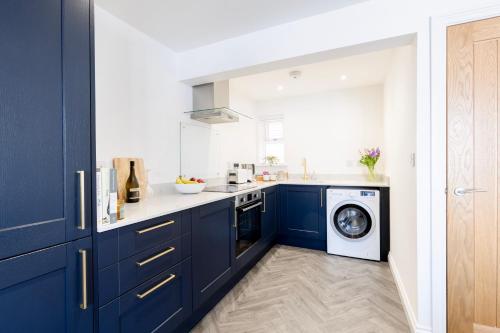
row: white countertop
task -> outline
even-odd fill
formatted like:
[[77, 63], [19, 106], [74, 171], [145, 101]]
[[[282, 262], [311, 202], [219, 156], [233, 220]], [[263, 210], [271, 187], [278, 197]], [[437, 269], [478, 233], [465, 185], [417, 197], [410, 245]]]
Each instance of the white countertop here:
[[119, 220], [115, 224], [97, 226], [97, 232], [103, 232], [144, 221], [164, 215], [181, 211], [213, 202], [233, 197], [240, 194], [281, 184], [296, 185], [348, 186], [367, 187], [389, 187], [389, 181], [387, 177], [381, 177], [376, 181], [369, 181], [363, 176], [334, 176], [327, 179], [309, 180], [295, 179], [284, 181], [257, 182], [257, 187], [235, 193], [202, 192], [198, 194], [182, 194], [174, 192], [173, 187], [171, 191], [164, 191], [163, 193], [150, 196], [138, 203], [128, 204], [125, 205], [125, 219]]

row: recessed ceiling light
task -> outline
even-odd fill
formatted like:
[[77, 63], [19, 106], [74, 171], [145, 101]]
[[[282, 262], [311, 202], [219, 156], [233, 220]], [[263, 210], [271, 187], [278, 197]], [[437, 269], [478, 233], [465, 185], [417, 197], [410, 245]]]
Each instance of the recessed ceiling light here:
[[293, 71], [292, 70], [289, 74], [292, 79], [296, 79], [300, 78], [300, 77], [302, 73], [301, 71], [297, 70]]
[[276, 89], [278, 90], [276, 91], [283, 91], [284, 90], [284, 86], [280, 85], [278, 85]]
[[342, 80], [346, 80], [347, 79], [347, 75], [341, 75], [340, 78]]

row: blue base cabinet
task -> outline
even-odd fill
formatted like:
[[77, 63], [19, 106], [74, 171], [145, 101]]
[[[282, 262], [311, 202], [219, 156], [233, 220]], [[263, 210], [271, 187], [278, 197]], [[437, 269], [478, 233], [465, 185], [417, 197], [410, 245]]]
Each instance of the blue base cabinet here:
[[191, 254], [191, 234], [192, 210], [188, 210], [158, 217], [118, 229], [97, 234], [97, 295], [99, 307], [97, 318], [97, 331], [104, 333], [124, 333], [175, 332], [178, 328], [192, 313], [193, 292]]
[[0, 261], [0, 331], [4, 333], [33, 332], [49, 332], [53, 333], [74, 332], [93, 332], [93, 325], [92, 278], [91, 272], [92, 262], [92, 246], [91, 237], [51, 247], [23, 255]]
[[273, 186], [262, 190], [263, 196], [262, 223], [262, 243], [267, 244], [272, 243], [275, 239], [278, 232], [278, 225], [279, 221], [278, 216], [278, 186]]
[[282, 244], [309, 248], [321, 250], [326, 250], [326, 187], [308, 185], [304, 186], [298, 185], [284, 185], [280, 187], [280, 224], [278, 242]]
[[112, 333], [136, 333], [163, 332], [173, 332], [184, 321], [188, 318], [192, 311], [191, 257], [157, 275], [153, 278], [126, 293], [119, 298], [99, 310], [99, 332]]
[[193, 208], [192, 237], [193, 281], [193, 304], [195, 309], [199, 307], [212, 296], [231, 278], [234, 258], [235, 235], [232, 221], [233, 215], [231, 201], [228, 199], [209, 204], [199, 207]]

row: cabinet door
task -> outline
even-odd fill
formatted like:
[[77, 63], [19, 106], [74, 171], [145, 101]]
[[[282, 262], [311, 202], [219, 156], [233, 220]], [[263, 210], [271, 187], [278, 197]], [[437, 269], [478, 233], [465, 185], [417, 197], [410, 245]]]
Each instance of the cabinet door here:
[[264, 242], [271, 241], [276, 236], [278, 229], [277, 201], [278, 195], [277, 189], [274, 187], [270, 189], [266, 189], [262, 191], [264, 196], [264, 205], [262, 213], [262, 238]]
[[296, 186], [290, 185], [283, 188], [282, 211], [283, 215], [281, 220], [280, 233], [290, 237], [321, 240], [324, 240], [326, 235], [326, 227], [325, 189], [320, 186]]
[[90, 57], [89, 0], [64, 1], [60, 0], [1, 0], [0, 6], [0, 159], [2, 163], [0, 171], [0, 259], [1, 259], [90, 235], [90, 193], [91, 151]]
[[234, 246], [232, 219], [233, 215], [230, 200], [225, 200], [198, 207], [193, 209], [192, 246], [193, 276], [193, 299], [195, 308], [199, 306], [213, 295], [231, 277]]
[[92, 244], [90, 237], [27, 254], [0, 261], [0, 325], [2, 333], [33, 332], [92, 332], [93, 326], [93, 306], [90, 298], [91, 292], [91, 252]]

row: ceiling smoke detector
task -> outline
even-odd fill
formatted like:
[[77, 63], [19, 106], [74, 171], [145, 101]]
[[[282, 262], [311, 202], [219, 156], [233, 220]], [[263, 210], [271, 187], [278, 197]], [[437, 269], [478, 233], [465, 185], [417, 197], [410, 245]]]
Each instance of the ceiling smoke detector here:
[[301, 75], [302, 74], [301, 71], [291, 71], [289, 74], [292, 79], [298, 79]]

